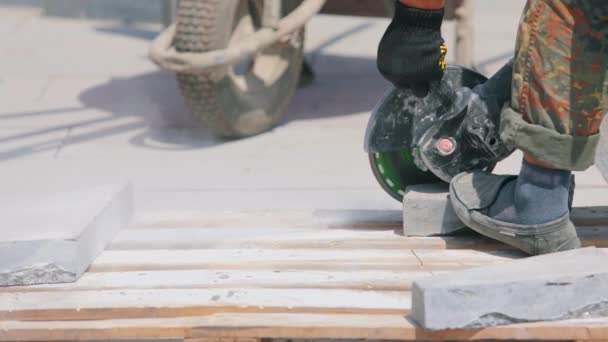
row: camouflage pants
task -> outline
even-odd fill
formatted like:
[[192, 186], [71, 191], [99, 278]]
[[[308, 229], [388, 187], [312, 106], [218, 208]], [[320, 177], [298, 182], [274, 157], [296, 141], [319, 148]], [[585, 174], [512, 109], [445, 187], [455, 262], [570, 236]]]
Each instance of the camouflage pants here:
[[607, 87], [608, 77], [608, 0], [528, 0], [519, 28], [514, 66], [511, 107], [504, 110], [501, 126], [501, 137], [507, 142], [513, 144], [524, 152], [527, 159], [558, 168], [570, 170], [583, 170], [592, 165], [599, 138], [600, 123], [607, 109], [608, 97]]

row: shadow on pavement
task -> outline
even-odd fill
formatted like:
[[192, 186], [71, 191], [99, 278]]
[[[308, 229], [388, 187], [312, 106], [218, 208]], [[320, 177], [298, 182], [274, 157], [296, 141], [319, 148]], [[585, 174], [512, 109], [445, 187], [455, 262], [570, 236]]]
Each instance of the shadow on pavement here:
[[[0, 143], [17, 142], [17, 147], [0, 152], [0, 160], [7, 160], [47, 151], [59, 150], [64, 147], [134, 131], [129, 143], [142, 148], [169, 150], [192, 150], [209, 148], [231, 142], [215, 138], [211, 132], [192, 119], [180, 93], [173, 72], [156, 71], [131, 77], [114, 77], [103, 83], [82, 91], [79, 95], [80, 105], [51, 108], [47, 110], [0, 114], [0, 122], [30, 116], [48, 117], [49, 127], [33, 128], [27, 131], [0, 138]], [[317, 78], [307, 87], [298, 89], [289, 108], [276, 129], [291, 122], [369, 113], [390, 86], [377, 72], [374, 57], [357, 57], [327, 53], [328, 48], [352, 35], [368, 29], [374, 22], [365, 22], [329, 38], [307, 55]], [[152, 40], [158, 32], [130, 25], [111, 25], [96, 28], [101, 32], [132, 37], [137, 39]], [[513, 52], [507, 52], [485, 61], [479, 61], [478, 66], [482, 69], [509, 57]], [[44, 135], [60, 132], [70, 129], [69, 137], [43, 140]], [[67, 115], [70, 119], [53, 123], [53, 115]], [[31, 142], [33, 137], [43, 142]], [[91, 109], [99, 110], [85, 112]]]
[[[58, 143], [65, 147], [127, 132], [138, 132], [128, 141], [137, 147], [164, 150], [190, 150], [211, 148], [232, 141], [219, 139], [193, 119], [185, 105], [172, 72], [157, 71], [127, 78], [115, 77], [106, 82], [84, 90], [78, 96], [82, 106], [68, 106], [39, 111], [0, 114], [0, 122], [31, 116], [47, 117], [72, 113], [75, 119], [53, 125], [53, 120], [48, 118], [49, 127], [33, 128], [29, 131], [0, 138], [0, 143], [24, 141], [21, 146], [0, 152], [0, 160], [7, 160], [57, 149]], [[375, 59], [325, 54], [312, 55], [316, 78], [308, 87], [298, 89], [289, 108], [276, 129], [295, 121], [310, 120], [369, 113], [390, 85], [376, 72]], [[68, 129], [71, 131], [68, 139], [52, 139], [38, 143], [31, 143], [27, 139]], [[102, 111], [104, 115], [89, 116], [88, 109], [96, 109]], [[509, 57], [505, 54], [497, 56], [496, 60]], [[77, 112], [83, 112], [81, 117]]]
[[151, 41], [160, 33], [156, 30], [150, 30], [138, 27], [121, 25], [115, 25], [117, 26], [97, 27], [96, 31], [109, 34], [114, 34], [126, 36], [139, 39]]
[[[189, 150], [210, 148], [232, 141], [219, 139], [193, 119], [185, 105], [172, 72], [156, 71], [149, 73], [125, 78], [117, 77], [82, 91], [78, 96], [81, 105], [59, 106], [37, 111], [7, 113], [0, 115], [0, 123], [5, 122], [5, 127], [10, 127], [7, 122], [27, 116], [38, 117], [49, 122], [47, 127], [28, 128], [27, 131], [0, 137], [0, 143], [12, 143], [18, 145], [0, 152], [0, 160], [8, 160], [55, 150], [73, 145], [124, 134], [128, 132], [136, 132], [129, 142], [134, 145], [143, 148], [173, 150]], [[321, 69], [317, 71], [318, 78], [308, 87], [299, 89], [283, 119], [276, 129], [295, 120], [309, 120], [354, 114], [369, 111], [388, 85], [379, 76], [354, 72], [335, 74]], [[347, 65], [357, 70], [373, 64], [374, 60], [335, 56], [322, 56], [324, 64]], [[70, 129], [69, 136], [44, 139], [45, 135], [60, 132]], [[62, 115], [63, 119], [54, 122], [53, 117]], [[38, 138], [33, 143], [31, 138]]]
[[[290, 107], [281, 124], [299, 120], [309, 120], [370, 112], [384, 93], [390, 88], [390, 84], [383, 79], [375, 70], [375, 59], [330, 55], [320, 55], [315, 58], [317, 64], [312, 66], [317, 76], [309, 87], [298, 89]], [[332, 68], [332, 66], [339, 66], [339, 68]]]

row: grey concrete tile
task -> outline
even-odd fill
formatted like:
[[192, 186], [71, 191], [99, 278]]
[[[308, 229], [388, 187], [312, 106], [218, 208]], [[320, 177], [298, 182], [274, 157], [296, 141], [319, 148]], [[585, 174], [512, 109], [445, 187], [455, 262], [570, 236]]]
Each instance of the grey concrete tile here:
[[231, 211], [266, 210], [392, 210], [400, 212], [401, 204], [389, 197], [378, 187], [367, 189], [323, 189], [301, 190], [296, 189], [284, 190], [248, 190], [244, 191], [230, 190], [147, 192], [136, 192], [137, 212], [144, 216], [148, 213], [159, 213], [163, 212], [176, 214], [189, 212], [202, 213], [206, 211], [218, 211], [227, 210]]
[[[54, 157], [69, 132], [67, 128], [44, 128], [32, 130], [30, 129], [22, 129], [0, 128], [0, 163], [5, 164], [16, 159], [49, 159]], [[16, 173], [14, 177], [19, 176]]]
[[156, 67], [147, 59], [147, 52], [150, 41], [136, 37], [128, 28], [109, 26], [102, 24], [93, 24], [81, 21], [38, 18], [29, 21], [16, 32], [5, 39], [0, 50], [3, 62], [0, 66], [0, 75], [11, 75], [40, 77], [52, 75], [89, 76], [129, 75], [140, 74], [155, 71]]
[[238, 190], [259, 189], [317, 189], [370, 188], [374, 189], [378, 187], [370, 171], [367, 157], [363, 154], [358, 158], [343, 158], [336, 155], [315, 156], [315, 152], [305, 155], [295, 153], [291, 156], [280, 155], [272, 156], [258, 156], [252, 153], [249, 157], [237, 157], [219, 153], [209, 156], [193, 154], [170, 158], [157, 153], [153, 158], [133, 154], [120, 158], [103, 157], [91, 158], [63, 158], [47, 165], [43, 163], [12, 163], [5, 165], [0, 173], [6, 175], [5, 180], [0, 180], [1, 186], [12, 187], [10, 180], [16, 177], [33, 177], [40, 168], [45, 168], [45, 178], [40, 180], [39, 184], [63, 182], [64, 186], [80, 180], [93, 181], [106, 175], [127, 178], [142, 189], [173, 190], [193, 190], [228, 189]]
[[[362, 146], [366, 117], [360, 116], [350, 116], [347, 120], [330, 117], [312, 120], [305, 120], [288, 122], [267, 133], [241, 140], [218, 140], [206, 129], [173, 127], [158, 128], [143, 125], [137, 126], [138, 121], [129, 118], [117, 119], [72, 129], [60, 156], [62, 158], [90, 158], [111, 157], [119, 159], [135, 157], [146, 158], [162, 157], [179, 159], [186, 157], [197, 159], [234, 157], [234, 159], [256, 157], [286, 157], [301, 158], [305, 156], [315, 156], [322, 159], [333, 158], [338, 154], [345, 159], [359, 158], [364, 155]], [[108, 135], [99, 132], [116, 130]], [[133, 125], [123, 129], [119, 129], [124, 125]]]
[[13, 34], [16, 32], [31, 19], [37, 17], [41, 14], [41, 10], [38, 8], [32, 8], [17, 6], [19, 7], [0, 7], [0, 33], [5, 37]]
[[446, 183], [437, 183], [435, 184], [424, 184], [409, 186], [406, 193], [403, 198], [403, 234], [406, 236], [435, 236], [451, 234], [465, 227], [454, 211], [448, 199], [449, 191], [449, 185]]
[[90, 123], [127, 119], [144, 122], [146, 125], [158, 127], [170, 126], [175, 127], [190, 127], [196, 125], [185, 105], [172, 74], [161, 72], [152, 73], [123, 78], [91, 77], [78, 78], [56, 77], [48, 81], [35, 79], [9, 78], [0, 80], [0, 94], [9, 96], [0, 112], [0, 126], [19, 127], [44, 127], [49, 125], [50, 120], [54, 126], [78, 127]]
[[308, 53], [319, 53], [349, 55], [372, 57], [376, 54], [377, 43], [389, 22], [389, 19], [330, 15], [317, 15], [307, 24], [306, 47]]
[[120, 118], [110, 117], [109, 119], [72, 129], [64, 147], [59, 155], [60, 158], [79, 159], [93, 159], [110, 158], [116, 160], [135, 158], [162, 158], [177, 159], [189, 156], [200, 155], [205, 149], [214, 145], [215, 141], [203, 130], [200, 136], [195, 129], [181, 128], [149, 128], [144, 121], [136, 118]]
[[[338, 77], [334, 74], [357, 75], [379, 75], [376, 65], [377, 48], [381, 38], [390, 21], [388, 18], [355, 17], [346, 16], [320, 15], [313, 19], [307, 27], [307, 52], [315, 70], [320, 74], [327, 74]], [[450, 21], [445, 21], [442, 28], [444, 38], [449, 45], [453, 45], [455, 38], [454, 23]], [[448, 62], [454, 61], [453, 49], [449, 48], [447, 58]]]
[[[2, 98], [2, 108], [0, 108], [0, 117], [4, 114], [8, 113], [11, 111], [17, 111], [22, 107], [31, 105], [39, 101], [46, 91], [50, 82], [48, 78], [39, 78], [9, 77], [4, 77], [0, 76], [0, 98]], [[0, 128], [2, 124], [0, 120]]]
[[[6, 154], [0, 153], [0, 189], [16, 188], [15, 179], [28, 179], [28, 186], [34, 188], [58, 188], [98, 181], [114, 176], [132, 179], [142, 210], [185, 207], [195, 210], [203, 205], [207, 208], [334, 208], [399, 208], [400, 204], [385, 195], [374, 180], [362, 148], [364, 131], [370, 111], [390, 85], [375, 70], [375, 55], [378, 42], [389, 19], [318, 16], [307, 26], [307, 50], [319, 77], [311, 87], [299, 89], [281, 124], [269, 133], [237, 141], [221, 142], [214, 138], [203, 128], [196, 128], [183, 102], [172, 73], [158, 71], [145, 57], [155, 29], [117, 26], [111, 24], [45, 18], [28, 20], [0, 48], [0, 79], [16, 80], [10, 83], [0, 83], [0, 94], [8, 99], [0, 112], [0, 129], [0, 143], [4, 133]], [[512, 50], [522, 1], [485, 0], [476, 4], [476, 60], [487, 74], [499, 66]], [[521, 156], [516, 154], [498, 166], [497, 171], [504, 173], [518, 173]], [[589, 170], [578, 184], [597, 185], [599, 173]], [[453, 23], [445, 23], [444, 32], [448, 43], [453, 42]], [[56, 159], [41, 160], [40, 156], [50, 156], [62, 145]], [[578, 199], [579, 203], [597, 203], [599, 197], [593, 200]], [[41, 169], [45, 170], [45, 177], [38, 177]]]
[[604, 261], [608, 255], [608, 251], [592, 248], [587, 248], [518, 260], [499, 265], [487, 266], [430, 277], [416, 281], [413, 286], [412, 301], [412, 318], [425, 328], [434, 330], [468, 328], [480, 328], [525, 322], [548, 321], [605, 316], [608, 293], [605, 285], [608, 280], [608, 267]]
[[[358, 164], [339, 160], [315, 163], [308, 159], [293, 161], [270, 159], [249, 159], [217, 161], [184, 159], [178, 160], [161, 159], [155, 160], [146, 159], [124, 160], [56, 160], [42, 163], [32, 159], [5, 164], [0, 170], [0, 187], [5, 191], [45, 190], [53, 191], [95, 183], [114, 178], [131, 179], [135, 187], [136, 206], [138, 212], [188, 210], [324, 209], [357, 209], [400, 210], [401, 204], [386, 195], [375, 182], [364, 159]], [[44, 177], [40, 177], [40, 171], [44, 169]]]
[[491, 75], [501, 67], [507, 60], [513, 56], [514, 51], [519, 20], [525, 4], [525, 0], [507, 1], [492, 0], [486, 1], [474, 1], [475, 7], [475, 63], [481, 72], [487, 75]]
[[60, 160], [104, 167], [103, 163], [121, 165], [114, 172], [127, 172], [136, 185], [147, 178], [143, 183], [153, 188], [206, 189], [261, 189], [268, 188], [275, 189], [363, 187], [377, 187], [370, 173], [366, 155], [362, 148], [362, 129], [341, 128], [329, 125], [333, 129], [325, 129], [320, 125], [294, 123], [268, 133], [244, 140], [219, 143], [201, 132], [185, 129], [151, 129], [134, 125], [123, 127], [118, 123], [111, 122], [101, 126], [92, 126], [73, 130], [58, 156]]
[[0, 212], [3, 219], [3, 233], [0, 239], [0, 286], [29, 285], [34, 284], [72, 282], [78, 279], [94, 259], [113, 238], [118, 231], [128, 223], [133, 207], [132, 188], [127, 184], [110, 184], [71, 191], [64, 190], [58, 193], [3, 192], [0, 198]]
[[383, 94], [391, 88], [391, 84], [383, 79], [380, 75], [373, 74], [361, 74], [355, 73], [335, 75], [320, 72], [312, 85], [297, 92], [282, 122], [296, 121], [301, 122], [321, 119], [350, 122], [356, 120], [360, 122], [359, 128], [364, 129], [370, 113]]

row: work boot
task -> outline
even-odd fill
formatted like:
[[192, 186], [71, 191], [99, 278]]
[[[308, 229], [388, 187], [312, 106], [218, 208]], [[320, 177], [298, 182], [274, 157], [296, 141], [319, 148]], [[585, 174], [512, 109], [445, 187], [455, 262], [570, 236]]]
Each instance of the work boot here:
[[457, 215], [467, 226], [481, 234], [510, 245], [532, 255], [551, 253], [580, 247], [580, 243], [574, 226], [570, 219], [570, 212], [574, 187], [573, 178], [568, 171], [545, 169], [524, 162], [519, 176], [500, 176], [481, 172], [463, 173], [453, 179], [450, 186], [450, 200]]

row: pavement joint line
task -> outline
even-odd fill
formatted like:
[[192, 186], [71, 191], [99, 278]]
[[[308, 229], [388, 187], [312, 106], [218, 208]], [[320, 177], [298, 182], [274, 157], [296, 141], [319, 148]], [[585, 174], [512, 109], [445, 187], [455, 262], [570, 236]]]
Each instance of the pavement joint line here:
[[424, 267], [424, 262], [422, 260], [413, 249], [410, 249], [410, 250], [414, 256], [415, 256], [418, 261], [420, 265], [419, 265], [420, 267]]
[[53, 156], [54, 159], [58, 159], [60, 153], [66, 145], [69, 140], [72, 133], [73, 128], [72, 127], [68, 127], [66, 130], [66, 134], [64, 136], [61, 140], [54, 153]]
[[45, 78], [45, 82], [43, 86], [40, 90], [38, 95], [35, 97], [34, 101], [37, 102], [41, 101], [43, 99], [47, 92], [50, 88], [51, 85], [54, 81], [54, 77], [52, 76], [47, 75]]
[[[38, 11], [32, 9], [30, 13], [29, 10], [26, 15], [23, 15], [21, 20], [14, 25], [11, 29], [11, 33], [15, 33], [21, 29], [27, 24], [31, 21], [36, 18], [40, 18], [41, 13], [42, 15], [42, 10]], [[24, 10], [24, 12], [26, 11], [28, 10]]]

